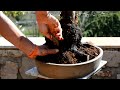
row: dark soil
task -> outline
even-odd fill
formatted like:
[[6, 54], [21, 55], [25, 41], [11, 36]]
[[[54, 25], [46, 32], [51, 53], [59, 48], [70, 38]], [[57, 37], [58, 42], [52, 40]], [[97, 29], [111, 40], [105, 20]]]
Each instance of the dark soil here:
[[62, 11], [61, 14], [61, 21], [60, 19], [61, 26], [63, 30], [62, 32], [64, 40], [60, 41], [58, 41], [59, 43], [59, 45], [54, 44], [53, 42], [46, 38], [45, 37], [46, 41], [45, 45], [49, 46], [47, 47], [53, 49], [53, 48], [57, 48], [61, 51], [60, 52], [54, 55], [41, 56], [37, 56], [36, 59], [46, 63], [50, 62], [49, 63], [66, 64], [72, 64], [84, 62], [92, 59], [99, 55], [99, 50], [95, 47], [94, 46], [87, 43], [86, 44], [82, 44], [81, 42], [82, 36], [82, 32], [79, 27], [78, 27], [76, 23], [74, 23], [72, 15], [71, 11]]

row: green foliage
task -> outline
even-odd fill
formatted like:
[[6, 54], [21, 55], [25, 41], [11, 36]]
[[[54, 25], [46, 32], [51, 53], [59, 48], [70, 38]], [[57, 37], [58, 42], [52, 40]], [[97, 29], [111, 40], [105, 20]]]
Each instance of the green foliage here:
[[38, 32], [36, 31], [39, 31], [32, 28], [34, 30], [32, 30], [28, 28], [25, 27], [30, 27], [28, 25], [32, 23], [24, 24], [18, 24], [15, 22], [17, 22], [21, 21], [21, 17], [26, 14], [28, 13], [25, 11], [3, 11], [5, 15], [7, 15], [14, 23], [15, 24], [16, 24], [16, 25], [19, 29], [20, 30], [27, 36], [40, 36]]
[[[105, 12], [100, 11], [102, 12], [92, 11], [94, 12], [90, 11], [92, 12], [87, 12], [88, 16], [87, 14], [86, 21], [84, 18], [84, 23], [80, 23], [83, 25], [81, 27], [83, 31], [83, 36], [87, 36], [92, 37], [90, 36], [95, 37], [119, 37], [120, 35], [120, 12], [118, 11], [112, 11], [114, 12], [110, 11], [109, 12], [105, 11], [107, 12], [103, 11]], [[81, 20], [83, 17], [80, 17]]]
[[21, 15], [22, 16], [27, 12], [23, 11], [3, 11], [4, 13], [5, 14], [9, 17], [15, 18], [18, 22], [19, 20]]
[[[83, 33], [83, 36], [88, 37], [120, 37], [120, 11], [81, 11], [79, 23], [81, 29]], [[20, 18], [28, 12], [24, 11], [2, 11], [9, 17], [11, 17], [15, 19], [15, 23], [17, 21], [20, 21]], [[25, 32], [26, 35], [31, 34], [29, 35], [33, 34], [35, 34], [31, 31], [28, 30], [26, 31]], [[20, 30], [22, 30], [24, 26], [24, 24], [20, 24], [22, 25], [17, 25]]]

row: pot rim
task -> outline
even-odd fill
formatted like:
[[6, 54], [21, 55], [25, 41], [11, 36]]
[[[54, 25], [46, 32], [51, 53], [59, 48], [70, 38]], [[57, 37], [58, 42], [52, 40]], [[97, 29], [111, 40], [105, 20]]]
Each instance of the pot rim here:
[[98, 48], [100, 52], [100, 54], [96, 57], [88, 61], [83, 62], [74, 64], [62, 64], [50, 63], [43, 63], [45, 64], [57, 66], [74, 66], [86, 64], [93, 62], [97, 60], [103, 56], [103, 50], [99, 47], [94, 45], [94, 47]]

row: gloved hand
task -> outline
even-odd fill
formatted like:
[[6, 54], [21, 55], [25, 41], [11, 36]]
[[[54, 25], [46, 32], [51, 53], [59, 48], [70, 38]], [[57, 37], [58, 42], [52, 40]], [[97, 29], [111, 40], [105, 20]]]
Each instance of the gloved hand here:
[[43, 45], [39, 46], [35, 45], [35, 47], [33, 51], [27, 56], [30, 58], [31, 58], [35, 59], [37, 55], [38, 56], [44, 56], [50, 54], [55, 54], [59, 52], [59, 50], [57, 49], [48, 49], [47, 46]]

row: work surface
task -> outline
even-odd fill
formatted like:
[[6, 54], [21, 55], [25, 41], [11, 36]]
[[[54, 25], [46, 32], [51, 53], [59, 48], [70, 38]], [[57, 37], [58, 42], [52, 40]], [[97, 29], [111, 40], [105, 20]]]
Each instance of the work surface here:
[[[36, 67], [33, 67], [33, 68], [25, 72], [28, 76], [29, 75], [33, 76], [37, 78], [37, 77], [45, 79], [53, 79], [55, 78], [51, 78], [40, 75], [40, 72], [39, 74]], [[101, 62], [98, 68], [86, 76], [81, 78], [77, 78], [80, 79], [88, 79], [92, 77], [92, 75], [94, 75], [101, 70], [103, 66], [107, 63], [107, 61], [101, 60]]]
[[[82, 40], [82, 42], [92, 42], [94, 45], [107, 48], [120, 48], [120, 37], [83, 37]], [[0, 37], [0, 43], [1, 41], [0, 46], [0, 48], [14, 48], [15, 50], [16, 47], [8, 41], [2, 37]], [[43, 37], [29, 37], [27, 38], [33, 42], [33, 43], [37, 45], [41, 45], [45, 43], [45, 38]]]

